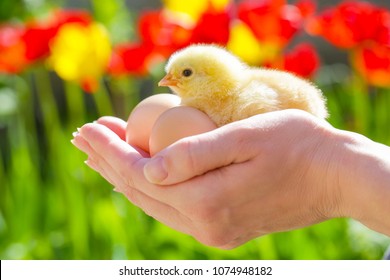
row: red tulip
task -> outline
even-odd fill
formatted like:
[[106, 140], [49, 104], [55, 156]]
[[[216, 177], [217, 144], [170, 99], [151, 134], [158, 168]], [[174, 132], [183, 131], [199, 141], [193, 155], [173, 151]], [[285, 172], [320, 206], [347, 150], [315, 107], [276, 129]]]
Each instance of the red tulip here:
[[156, 60], [164, 60], [157, 52], [154, 52], [154, 47], [151, 45], [136, 43], [129, 43], [116, 46], [113, 51], [110, 63], [108, 68], [108, 72], [113, 75], [131, 74], [134, 75], [143, 75], [147, 73], [152, 64], [156, 62]]
[[261, 1], [245, 0], [238, 5], [238, 17], [251, 28], [256, 37], [261, 41], [273, 42], [282, 47], [286, 45], [303, 25], [304, 18], [301, 10], [296, 6], [286, 4], [285, 1], [277, 1], [265, 0]]
[[356, 69], [368, 83], [377, 86], [386, 87], [390, 86], [390, 46], [381, 45], [375, 43], [371, 44], [372, 45], [356, 49], [356, 50], [353, 54], [353, 62]]
[[319, 66], [319, 57], [314, 47], [310, 44], [306, 43], [301, 43], [303, 44], [298, 45], [293, 49], [285, 54], [282, 60], [282, 67], [284, 70], [292, 72], [302, 77], [307, 78], [312, 77], [315, 73]]
[[140, 38], [140, 42], [125, 43], [114, 47], [108, 71], [111, 75], [145, 75], [155, 63], [167, 58], [175, 51], [189, 44], [192, 35], [191, 31], [173, 20], [162, 10], [156, 11], [149, 11], [142, 14], [139, 19], [138, 26]]
[[139, 31], [143, 45], [150, 45], [156, 47], [164, 56], [168, 56], [175, 51], [189, 44], [191, 37], [191, 31], [187, 28], [168, 18], [167, 14], [162, 11], [148, 11], [141, 15], [139, 22]]
[[300, 0], [296, 2], [295, 5], [300, 11], [303, 17], [307, 18], [314, 15], [314, 14], [316, 10], [316, 3], [311, 0]]
[[224, 45], [228, 43], [230, 32], [230, 27], [231, 17], [229, 7], [225, 10], [219, 11], [214, 8], [210, 5], [208, 9], [203, 13], [192, 32], [191, 43], [212, 43], [222, 45]]
[[[138, 26], [142, 48], [147, 48], [142, 51], [153, 49], [153, 58], [158, 54], [164, 57], [168, 57], [174, 52], [192, 43], [214, 43], [223, 45], [228, 42], [230, 30], [230, 15], [228, 10], [219, 11], [215, 9], [210, 5], [208, 9], [203, 13], [197, 23], [193, 24], [181, 20], [164, 10], [154, 11], [149, 11], [141, 15], [139, 19]], [[135, 50], [130, 51], [134, 52]]]

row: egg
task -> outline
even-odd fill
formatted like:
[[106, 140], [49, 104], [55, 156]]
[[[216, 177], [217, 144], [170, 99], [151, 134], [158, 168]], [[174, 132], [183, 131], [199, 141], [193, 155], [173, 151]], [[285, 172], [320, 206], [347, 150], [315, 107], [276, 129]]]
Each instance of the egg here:
[[142, 101], [134, 108], [129, 116], [127, 123], [126, 132], [126, 142], [133, 146], [140, 148], [145, 151], [149, 153], [149, 140], [152, 129], [156, 121], [161, 114], [167, 110], [171, 108], [179, 105], [181, 100], [178, 96], [171, 94], [159, 94], [153, 95], [147, 98]]
[[184, 106], [178, 106], [167, 110], [158, 117], [151, 131], [149, 143], [150, 151], [150, 156], [154, 155], [164, 148], [182, 138], [207, 132], [217, 128], [216, 124], [204, 113], [201, 111], [192, 107]]

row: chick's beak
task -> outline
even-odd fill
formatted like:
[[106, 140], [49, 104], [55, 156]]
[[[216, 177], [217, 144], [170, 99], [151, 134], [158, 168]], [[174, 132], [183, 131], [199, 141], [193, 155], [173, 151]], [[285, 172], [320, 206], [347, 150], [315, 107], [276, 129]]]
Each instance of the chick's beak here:
[[174, 78], [172, 74], [168, 73], [167, 75], [163, 77], [164, 78], [160, 80], [158, 84], [158, 86], [176, 86], [178, 84], [178, 80]]

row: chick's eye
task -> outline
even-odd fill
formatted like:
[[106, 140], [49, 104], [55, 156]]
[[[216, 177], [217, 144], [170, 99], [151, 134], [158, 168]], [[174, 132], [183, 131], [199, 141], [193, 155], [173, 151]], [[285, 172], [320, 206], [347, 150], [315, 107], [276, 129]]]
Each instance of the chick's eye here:
[[193, 72], [192, 71], [191, 69], [184, 69], [182, 73], [183, 75], [183, 76], [187, 77], [191, 76]]

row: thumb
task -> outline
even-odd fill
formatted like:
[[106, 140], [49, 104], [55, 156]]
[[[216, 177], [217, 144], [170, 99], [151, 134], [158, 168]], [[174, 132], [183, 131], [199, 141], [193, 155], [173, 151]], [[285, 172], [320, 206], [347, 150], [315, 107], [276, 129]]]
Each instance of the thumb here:
[[248, 135], [235, 128], [227, 125], [215, 130], [198, 135], [187, 137], [180, 140], [169, 146], [154, 156], [144, 167], [144, 174], [147, 180], [154, 184], [167, 185], [178, 183], [219, 168], [235, 163], [246, 161], [249, 156], [242, 153], [243, 149], [242, 145], [248, 141], [241, 141]]

